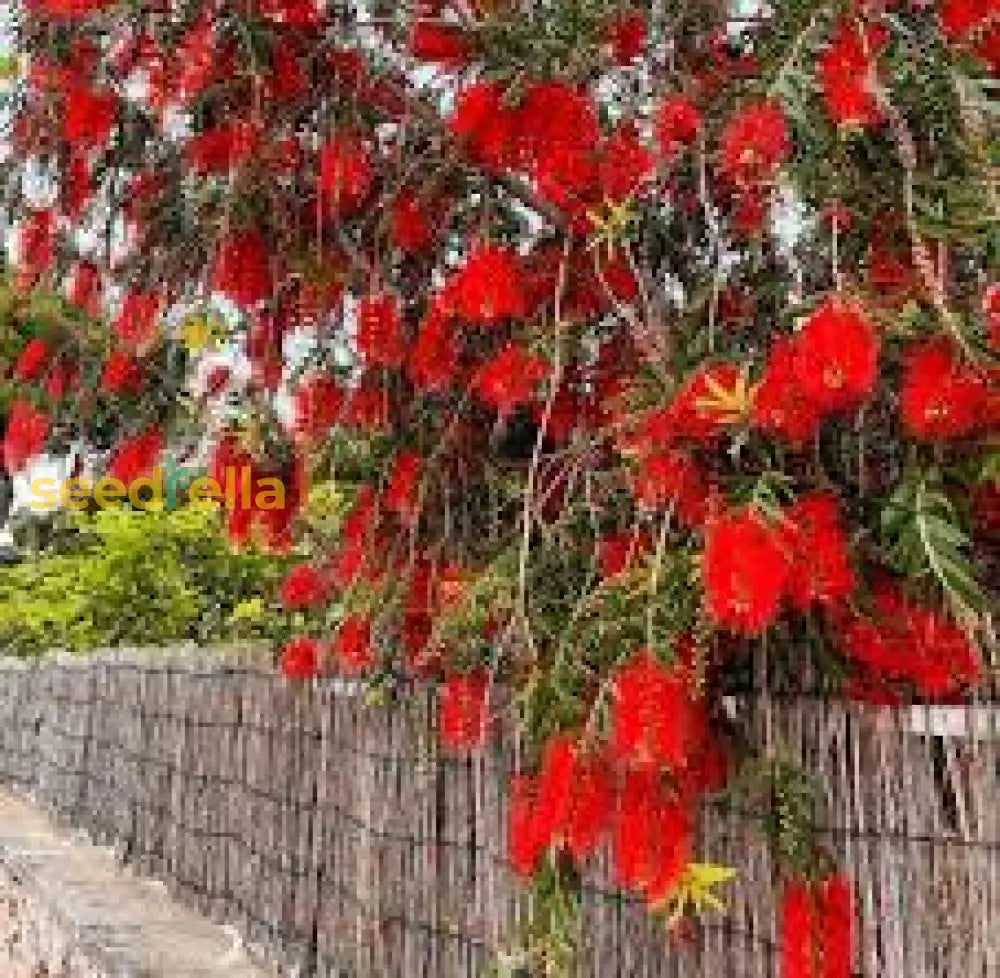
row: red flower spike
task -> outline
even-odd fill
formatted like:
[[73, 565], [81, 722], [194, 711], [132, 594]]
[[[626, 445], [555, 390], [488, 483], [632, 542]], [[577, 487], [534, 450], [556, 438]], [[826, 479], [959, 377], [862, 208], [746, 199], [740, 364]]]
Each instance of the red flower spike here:
[[304, 637], [300, 637], [290, 640], [283, 648], [281, 654], [281, 672], [286, 679], [297, 681], [305, 681], [318, 677], [322, 650], [320, 643], [312, 638]]
[[780, 528], [770, 526], [751, 509], [724, 514], [708, 523], [702, 572], [707, 612], [716, 623], [735, 632], [749, 636], [759, 636], [777, 616], [781, 599], [787, 587], [790, 571], [790, 556]]
[[653, 154], [640, 139], [634, 124], [626, 122], [618, 125], [613, 133], [603, 146], [598, 165], [597, 178], [600, 196], [605, 200], [614, 203], [623, 201], [637, 193], [653, 176], [655, 161]]
[[439, 705], [439, 733], [442, 745], [447, 750], [460, 753], [471, 751], [481, 747], [486, 738], [488, 721], [488, 701], [489, 675], [481, 669], [469, 674], [455, 674], [448, 677], [441, 687]]
[[502, 417], [509, 415], [515, 408], [528, 402], [531, 398], [536, 387], [549, 373], [549, 368], [545, 361], [515, 343], [509, 343], [496, 356], [480, 369], [473, 382], [475, 392], [483, 403], [495, 410]]
[[805, 396], [823, 412], [841, 411], [854, 407], [871, 394], [876, 380], [879, 346], [874, 328], [859, 308], [833, 297], [827, 299], [808, 317], [796, 341], [795, 375]]
[[982, 377], [971, 368], [961, 364], [950, 341], [942, 338], [911, 345], [903, 354], [903, 379], [900, 401], [903, 424], [911, 436], [926, 441], [942, 441], [968, 436], [979, 426], [987, 401], [987, 389]]
[[737, 184], [746, 185], [771, 180], [790, 155], [792, 147], [787, 124], [781, 108], [774, 102], [758, 102], [743, 106], [727, 123], [720, 137], [720, 167], [723, 174]]
[[691, 145], [695, 142], [702, 127], [702, 117], [693, 100], [685, 96], [678, 95], [668, 97], [658, 106], [655, 118], [655, 135], [662, 156], [667, 159], [673, 158], [682, 147]]
[[397, 455], [388, 482], [385, 493], [385, 507], [396, 515], [404, 526], [411, 529], [416, 526], [419, 516], [419, 495], [422, 460], [419, 454], [412, 451], [404, 450]]
[[428, 20], [418, 19], [414, 24], [410, 39], [410, 52], [419, 61], [453, 68], [458, 67], [468, 62], [471, 52], [471, 46], [464, 32], [456, 25], [434, 23]]
[[636, 500], [641, 505], [650, 509], [671, 509], [678, 523], [685, 528], [700, 528], [707, 518], [712, 494], [712, 488], [698, 463], [690, 455], [678, 450], [650, 455], [640, 462], [632, 479], [632, 490]]
[[344, 408], [344, 395], [335, 380], [328, 375], [316, 374], [303, 380], [291, 395], [295, 414], [293, 426], [295, 432], [309, 442], [317, 442], [323, 439], [339, 420]]
[[793, 553], [788, 584], [788, 591], [792, 604], [801, 610], [806, 610], [814, 603], [829, 605], [842, 601], [852, 593], [855, 583], [848, 556], [846, 539], [836, 499], [828, 494], [812, 493], [800, 497], [784, 514], [788, 527], [790, 547]]
[[215, 290], [225, 295], [241, 308], [250, 309], [271, 296], [273, 289], [270, 254], [262, 234], [256, 230], [248, 230], [230, 236], [222, 241], [213, 273], [212, 283]]
[[118, 316], [113, 325], [115, 335], [126, 345], [134, 349], [140, 349], [146, 346], [155, 338], [161, 302], [159, 295], [148, 293], [130, 292], [125, 297]]
[[822, 954], [818, 978], [851, 978], [853, 972], [854, 950], [854, 898], [850, 882], [841, 875], [833, 875], [820, 885], [817, 902], [819, 910], [818, 930], [822, 937]]
[[186, 159], [193, 170], [200, 175], [215, 173], [226, 173], [247, 164], [259, 151], [260, 132], [247, 121], [235, 120], [212, 129], [208, 129], [189, 140], [185, 148]]
[[434, 241], [430, 214], [431, 202], [422, 202], [412, 190], [404, 188], [395, 199], [392, 208], [391, 234], [394, 245], [407, 255], [417, 255], [426, 251]]
[[54, 213], [48, 209], [32, 211], [20, 224], [17, 235], [17, 266], [19, 287], [24, 291], [34, 285], [39, 276], [50, 270], [53, 264], [56, 240]]
[[86, 261], [80, 261], [75, 265], [66, 286], [67, 300], [91, 318], [95, 318], [99, 315], [100, 309], [102, 284], [100, 273], [95, 265]]
[[46, 368], [49, 360], [49, 350], [44, 340], [37, 337], [30, 339], [21, 352], [14, 366], [13, 380], [23, 382], [37, 380]]
[[441, 393], [449, 387], [455, 378], [458, 356], [457, 343], [452, 327], [441, 312], [432, 308], [421, 322], [415, 344], [407, 360], [408, 374], [415, 387], [425, 393]]
[[76, 148], [86, 149], [103, 146], [107, 143], [113, 126], [118, 106], [118, 99], [113, 92], [93, 90], [77, 86], [67, 94], [63, 120], [63, 135], [68, 144]]
[[815, 967], [815, 949], [814, 944], [815, 920], [812, 894], [808, 885], [801, 880], [791, 880], [785, 883], [781, 893], [780, 917], [781, 951], [781, 978], [820, 978]]
[[869, 76], [872, 69], [871, 60], [885, 45], [887, 38], [884, 30], [868, 27], [863, 34], [854, 20], [842, 20], [839, 25], [827, 49], [818, 61], [818, 72], [827, 109], [834, 123], [840, 126], [865, 128], [880, 124], [883, 120], [882, 110], [870, 86]]
[[368, 616], [353, 614], [344, 619], [333, 642], [332, 651], [334, 657], [344, 673], [351, 675], [360, 675], [371, 669], [375, 663], [375, 654], [371, 644], [371, 624]]
[[638, 13], [621, 13], [613, 16], [606, 25], [604, 31], [605, 39], [610, 48], [613, 60], [620, 65], [627, 65], [637, 60], [642, 54], [646, 45], [647, 26], [645, 17]]
[[333, 215], [348, 216], [356, 212], [370, 193], [373, 178], [371, 162], [367, 148], [359, 138], [348, 132], [336, 135], [327, 142], [320, 154], [320, 190], [324, 207]]
[[446, 288], [446, 311], [470, 323], [484, 327], [492, 326], [502, 320], [523, 318], [527, 313], [522, 268], [516, 253], [509, 249], [491, 244], [479, 244], [473, 248], [465, 263], [451, 278]]
[[783, 337], [777, 340], [771, 348], [763, 378], [755, 393], [751, 419], [757, 427], [777, 435], [794, 447], [803, 447], [813, 439], [821, 424], [821, 412], [817, 404], [805, 396], [797, 378], [797, 343], [790, 338]]
[[163, 435], [157, 427], [150, 427], [139, 435], [123, 439], [113, 450], [110, 456], [106, 472], [110, 478], [117, 478], [127, 486], [141, 477], [148, 475], [157, 463], [163, 448]]
[[681, 770], [686, 766], [693, 745], [691, 739], [697, 715], [697, 705], [685, 672], [676, 668], [668, 668], [647, 652], [641, 650], [615, 672], [612, 678], [612, 693], [610, 750], [618, 760], [627, 764]]
[[402, 336], [402, 323], [397, 301], [392, 295], [384, 294], [365, 296], [358, 304], [357, 321], [357, 346], [366, 364], [371, 367], [377, 366], [395, 368], [402, 366], [405, 353]]
[[602, 575], [606, 578], [613, 578], [627, 571], [650, 551], [652, 544], [647, 533], [624, 532], [608, 535], [599, 540], [596, 547], [598, 560]]
[[9, 406], [7, 414], [3, 447], [5, 469], [12, 473], [16, 473], [27, 467], [43, 451], [48, 434], [50, 419], [46, 413], [36, 408], [28, 401], [16, 399]]
[[319, 572], [311, 564], [300, 564], [288, 570], [282, 585], [282, 602], [286, 610], [301, 610], [317, 606], [323, 602], [326, 596], [326, 586]]
[[524, 878], [529, 878], [534, 875], [549, 843], [537, 829], [536, 808], [537, 787], [534, 779], [521, 775], [513, 777], [511, 781], [508, 820], [508, 851], [512, 868], [516, 874]]

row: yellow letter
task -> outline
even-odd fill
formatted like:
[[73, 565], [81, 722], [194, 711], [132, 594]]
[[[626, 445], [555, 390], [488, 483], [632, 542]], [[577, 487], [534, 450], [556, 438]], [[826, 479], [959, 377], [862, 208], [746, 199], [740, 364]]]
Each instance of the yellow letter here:
[[192, 508], [203, 511], [218, 508], [218, 499], [222, 494], [222, 490], [217, 481], [211, 478], [201, 477], [192, 482], [189, 488], [189, 497]]
[[104, 477], [98, 481], [94, 488], [94, 496], [96, 504], [103, 510], [124, 499], [126, 492], [126, 486], [120, 479], [109, 477]]
[[30, 508], [36, 510], [50, 509], [55, 507], [58, 501], [56, 491], [56, 480], [51, 478], [41, 478], [33, 481], [29, 487], [32, 495], [38, 498], [30, 503]]
[[81, 511], [86, 508], [88, 498], [91, 492], [91, 486], [87, 480], [74, 478], [66, 480], [61, 486], [60, 497], [61, 501], [68, 509]]
[[[285, 490], [282, 482], [278, 478], [261, 478], [257, 485], [262, 489], [258, 493], [255, 500], [255, 504], [258, 509], [264, 511], [284, 509]], [[272, 484], [274, 488], [269, 491], [263, 491], [263, 487], [267, 484]], [[272, 496], [274, 500], [273, 504], [266, 505], [265, 501], [271, 499]]]
[[[133, 481], [128, 490], [128, 498], [133, 506], [140, 509], [146, 509], [159, 510], [163, 508], [163, 473], [161, 468], [157, 466], [152, 471], [152, 477], [142, 477]], [[139, 490], [146, 487], [152, 488], [152, 496], [148, 501], [144, 501], [139, 495]]]

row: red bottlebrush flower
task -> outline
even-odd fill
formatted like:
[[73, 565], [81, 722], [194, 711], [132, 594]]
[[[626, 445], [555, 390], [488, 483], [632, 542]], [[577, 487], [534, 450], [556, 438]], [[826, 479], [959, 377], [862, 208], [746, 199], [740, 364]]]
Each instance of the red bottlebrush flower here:
[[307, 681], [318, 676], [322, 650], [320, 643], [314, 639], [306, 637], [300, 637], [290, 640], [283, 648], [281, 654], [281, 672], [286, 679], [297, 681]]
[[973, 686], [980, 680], [982, 667], [979, 656], [964, 633], [940, 613], [911, 603], [895, 586], [882, 584], [875, 588], [872, 615], [868, 617], [852, 617], [839, 624], [842, 647], [848, 658], [879, 678], [912, 684], [922, 695], [932, 698], [946, 697]]
[[559, 147], [571, 147], [588, 151], [600, 141], [601, 129], [596, 105], [591, 93], [586, 88], [561, 81], [545, 81], [529, 84], [517, 113], [517, 129], [521, 136], [522, 163], [541, 158]]
[[527, 313], [522, 269], [516, 253], [504, 247], [484, 243], [475, 245], [462, 268], [454, 273], [445, 289], [445, 305], [448, 312], [471, 323], [486, 327], [505, 319], [522, 319]]
[[686, 766], [692, 748], [691, 739], [698, 708], [685, 674], [676, 668], [668, 668], [647, 652], [641, 651], [617, 670], [612, 679], [611, 735], [610, 748], [615, 757], [630, 764], [649, 765], [680, 770]]
[[775, 103], [766, 101], [745, 105], [728, 121], [720, 137], [720, 168], [726, 177], [738, 184], [751, 184], [771, 179], [789, 156], [792, 148], [787, 124], [782, 109]]
[[347, 617], [341, 624], [333, 644], [332, 650], [334, 657], [340, 664], [341, 668], [345, 673], [353, 675], [361, 674], [371, 669], [375, 662], [375, 654], [371, 644], [371, 623], [367, 616], [356, 614]]
[[513, 112], [504, 105], [504, 89], [496, 82], [479, 81], [466, 86], [456, 98], [454, 109], [448, 124], [450, 131], [461, 145], [466, 155], [474, 162], [492, 171], [501, 171], [516, 161], [516, 138], [517, 128]]
[[108, 141], [116, 115], [118, 102], [114, 92], [93, 90], [82, 87], [74, 87], [66, 96], [63, 121], [63, 134], [66, 141], [72, 146], [79, 148], [103, 147]]
[[804, 394], [823, 412], [844, 410], [855, 406], [872, 392], [877, 375], [879, 344], [874, 328], [859, 308], [832, 297], [827, 299], [809, 316], [797, 338], [795, 371]]
[[102, 285], [100, 273], [95, 265], [86, 261], [80, 261], [74, 267], [66, 286], [67, 300], [87, 315], [95, 319], [100, 314], [101, 290]]
[[715, 622], [733, 631], [750, 636], [760, 635], [777, 615], [789, 578], [789, 554], [779, 529], [771, 526], [750, 509], [725, 514], [708, 523], [702, 573], [707, 611]]
[[543, 751], [540, 769], [536, 780], [535, 827], [539, 842], [544, 840], [546, 848], [553, 845], [562, 834], [572, 808], [572, 798], [576, 766], [576, 753], [573, 738], [566, 734], [557, 734], [549, 738]]
[[646, 44], [647, 26], [645, 16], [634, 12], [613, 15], [604, 28], [604, 38], [610, 49], [613, 60], [620, 65], [629, 65], [642, 55]]
[[157, 462], [163, 447], [163, 435], [157, 427], [150, 427], [139, 435], [122, 439], [111, 453], [107, 468], [107, 476], [121, 480], [127, 486], [141, 477], [148, 475]]
[[685, 527], [693, 528], [702, 526], [707, 518], [712, 492], [704, 473], [698, 463], [686, 453], [673, 450], [645, 457], [640, 463], [633, 477], [632, 490], [637, 502], [642, 506], [653, 509], [671, 508], [679, 524]]
[[987, 400], [987, 389], [982, 377], [972, 369], [959, 361], [953, 346], [947, 338], [928, 340], [911, 346], [903, 354], [903, 378], [900, 402], [903, 424], [911, 436], [924, 440], [944, 440], [964, 437], [974, 431], [980, 424]]
[[805, 395], [797, 379], [798, 347], [794, 340], [784, 337], [778, 339], [771, 348], [763, 378], [755, 393], [751, 419], [757, 427], [776, 434], [793, 446], [802, 447], [813, 438], [821, 423], [821, 413], [817, 404]]
[[282, 585], [282, 600], [285, 610], [299, 610], [314, 607], [322, 603], [326, 596], [326, 588], [323, 580], [316, 568], [309, 564], [300, 564], [288, 570]]
[[185, 147], [187, 162], [197, 174], [224, 173], [248, 163], [258, 152], [260, 140], [259, 130], [245, 120], [235, 120], [195, 135]]
[[320, 155], [320, 189], [324, 206], [329, 213], [341, 216], [348, 216], [356, 212], [369, 194], [372, 183], [372, 166], [367, 147], [358, 137], [350, 133], [341, 133], [333, 136], [322, 149]]
[[113, 326], [115, 334], [123, 343], [134, 349], [139, 349], [148, 345], [156, 337], [157, 323], [161, 302], [158, 294], [131, 292], [125, 296], [118, 316]]
[[321, 13], [316, 0], [258, 0], [258, 8], [262, 16], [276, 23], [287, 27], [304, 29], [317, 27], [320, 23]]
[[655, 122], [655, 136], [662, 155], [666, 158], [672, 158], [681, 147], [693, 144], [697, 138], [702, 126], [702, 116], [692, 99], [682, 95], [676, 95], [665, 98], [656, 111]]
[[394, 368], [402, 366], [405, 353], [402, 335], [402, 323], [399, 309], [396, 299], [387, 293], [365, 296], [358, 304], [357, 317], [357, 346], [367, 366]]
[[291, 102], [301, 98], [309, 89], [309, 79], [302, 62], [303, 54], [299, 45], [289, 38], [278, 38], [272, 47], [271, 54], [271, 72], [265, 83], [267, 91], [271, 98], [285, 102]]
[[615, 802], [614, 787], [611, 772], [602, 754], [578, 754], [575, 763], [571, 803], [562, 833], [565, 845], [578, 863], [583, 863], [595, 850], [612, 823]]
[[42, 452], [48, 435], [49, 423], [49, 416], [26, 400], [15, 399], [9, 406], [6, 421], [3, 448], [5, 469], [14, 474], [25, 468]]
[[612, 850], [614, 864], [619, 885], [640, 893], [653, 905], [665, 897], [676, 884], [687, 865], [691, 844], [691, 821], [689, 812], [674, 798], [669, 795], [659, 774], [650, 768], [638, 768], [625, 771], [613, 827]]
[[991, 16], [997, 14], [995, 0], [947, 0], [941, 0], [940, 9], [940, 16], [942, 28], [945, 35], [952, 42], [965, 40], [975, 33]]
[[983, 303], [983, 309], [987, 324], [987, 336], [989, 345], [994, 352], [1000, 352], [1000, 283], [994, 283], [988, 287], [984, 294]]
[[25, 382], [36, 380], [43, 372], [49, 361], [49, 349], [42, 338], [34, 337], [23, 348], [14, 366], [13, 377], [15, 381]]
[[781, 924], [781, 978], [819, 978], [815, 965], [815, 923], [813, 897], [809, 885], [801, 880], [789, 880], [782, 889], [780, 910]]
[[817, 978], [850, 978], [853, 973], [854, 949], [854, 896], [849, 880], [838, 874], [830, 877], [820, 884], [817, 900], [818, 908], [818, 928], [822, 938], [822, 956], [820, 969]]
[[464, 32], [456, 25], [434, 23], [428, 20], [418, 19], [413, 26], [410, 39], [410, 52], [419, 61], [451, 67], [458, 67], [468, 62], [470, 55], [470, 43]]
[[650, 550], [651, 542], [647, 534], [639, 532], [625, 532], [608, 535], [597, 542], [597, 556], [602, 575], [606, 578], [616, 577], [628, 570]]
[[420, 324], [416, 342], [407, 360], [407, 368], [410, 379], [418, 390], [427, 393], [441, 392], [447, 389], [454, 380], [458, 358], [456, 339], [451, 326], [442, 313], [432, 308]]
[[74, 19], [84, 19], [100, 11], [116, 2], [116, 0], [29, 0], [28, 6], [46, 15], [55, 18]]
[[739, 366], [729, 363], [703, 365], [689, 378], [665, 410], [652, 414], [646, 424], [646, 437], [659, 444], [687, 440], [702, 444], [713, 444], [732, 426], [744, 420], [743, 413], [748, 406], [739, 394], [740, 387], [746, 384]]
[[478, 371], [473, 383], [474, 390], [482, 402], [504, 417], [508, 415], [517, 407], [529, 401], [535, 388], [549, 373], [548, 364], [541, 358], [532, 354], [518, 344], [510, 343]]
[[229, 298], [238, 306], [245, 309], [251, 308], [271, 296], [273, 289], [270, 254], [262, 234], [256, 230], [247, 230], [227, 237], [221, 243], [212, 278], [212, 287]]
[[429, 204], [422, 202], [412, 190], [405, 188], [398, 194], [393, 204], [391, 229], [392, 239], [395, 246], [408, 255], [415, 255], [426, 251], [432, 243], [434, 238], [429, 211]]
[[386, 393], [376, 378], [367, 375], [352, 393], [347, 404], [347, 419], [353, 425], [366, 431], [373, 432], [383, 431], [388, 426], [388, 402]]
[[76, 221], [80, 218], [92, 195], [90, 165], [85, 152], [72, 152], [62, 179], [61, 197], [63, 213], [72, 221]]
[[18, 229], [17, 246], [17, 263], [19, 284], [23, 288], [27, 288], [34, 284], [38, 277], [46, 272], [52, 267], [55, 247], [55, 225], [53, 212], [48, 209], [34, 211], [22, 221]]
[[292, 397], [295, 414], [293, 425], [295, 432], [309, 441], [317, 441], [323, 438], [339, 420], [344, 408], [344, 395], [335, 380], [328, 375], [316, 374], [303, 380], [294, 391]]
[[448, 677], [441, 687], [439, 705], [439, 732], [442, 745], [450, 751], [465, 752], [479, 748], [485, 741], [488, 723], [488, 699], [489, 677], [485, 670], [481, 669], [469, 674], [455, 674]]
[[805, 611], [815, 602], [825, 605], [837, 603], [853, 593], [855, 582], [848, 555], [846, 538], [841, 521], [837, 501], [829, 494], [813, 493], [799, 498], [785, 513], [793, 555], [788, 582], [788, 593], [793, 606]]
[[531, 878], [550, 842], [538, 830], [536, 816], [537, 787], [534, 779], [519, 774], [511, 779], [508, 817], [508, 853], [512, 868], [516, 874], [524, 878]]
[[174, 87], [177, 98], [183, 102], [195, 99], [210, 82], [215, 68], [214, 19], [210, 9], [204, 9], [188, 30], [180, 39], [174, 61], [179, 70]]
[[839, 126], [854, 126], [863, 128], [879, 124], [883, 121], [883, 114], [869, 83], [871, 60], [885, 45], [887, 36], [884, 30], [868, 26], [863, 34], [853, 20], [842, 20], [828, 46], [818, 63], [818, 74], [822, 84], [825, 103], [832, 120]]
[[653, 175], [655, 159], [652, 153], [640, 140], [633, 123], [621, 123], [604, 145], [598, 163], [597, 177], [600, 195], [606, 200], [613, 202], [623, 201], [636, 193]]
[[406, 527], [413, 528], [419, 519], [419, 494], [422, 460], [416, 452], [404, 450], [397, 455], [385, 492], [385, 504], [387, 509], [397, 515], [401, 523]]

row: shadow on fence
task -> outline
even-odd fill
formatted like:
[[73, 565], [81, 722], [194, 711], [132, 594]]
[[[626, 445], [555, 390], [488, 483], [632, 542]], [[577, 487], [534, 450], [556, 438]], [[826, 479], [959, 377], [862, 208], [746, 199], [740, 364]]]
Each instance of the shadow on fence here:
[[[510, 949], [528, 909], [524, 892], [505, 866], [504, 786], [515, 761], [515, 745], [496, 746], [473, 760], [454, 759], [437, 750], [431, 694], [422, 690], [389, 707], [369, 707], [346, 685], [290, 686], [248, 658], [227, 661], [161, 653], [47, 661], [39, 666], [0, 663], [0, 777], [98, 841], [114, 846], [138, 872], [163, 878], [181, 897], [216, 919], [229, 921], [288, 974], [357, 978], [477, 978], [487, 972], [496, 949]], [[874, 978], [995, 978], [1000, 972], [1000, 706], [986, 705], [950, 710], [920, 708], [902, 713], [805, 699], [778, 702], [759, 695], [736, 704], [737, 716], [754, 742], [799, 762], [819, 778], [824, 797], [819, 817], [832, 847], [857, 883], [860, 901], [858, 974]], [[734, 814], [706, 810], [700, 851], [705, 859], [739, 868], [726, 914], [707, 919], [687, 947], [676, 948], [644, 907], [616, 894], [605, 865], [594, 865], [583, 897], [581, 978], [769, 978], [777, 975], [773, 869], [767, 849], [751, 826]]]

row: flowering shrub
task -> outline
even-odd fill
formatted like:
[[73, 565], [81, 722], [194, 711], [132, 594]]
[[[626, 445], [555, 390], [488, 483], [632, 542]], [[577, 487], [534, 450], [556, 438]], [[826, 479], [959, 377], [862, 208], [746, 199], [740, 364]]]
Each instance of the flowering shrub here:
[[[752, 769], [719, 710], [764, 639], [789, 685], [819, 673], [824, 692], [881, 703], [967, 696], [984, 679], [983, 624], [996, 599], [1000, 406], [995, 141], [983, 94], [1000, 65], [1000, 8], [994, 1], [780, 0], [748, 19], [721, 2], [611, 3], [595, 0], [509, 0], [329, 5], [307, 0], [29, 0], [19, 27], [29, 69], [14, 93], [16, 159], [49, 173], [52, 193], [41, 203], [12, 181], [18, 303], [61, 289], [77, 323], [111, 322], [95, 367], [72, 334], [22, 335], [12, 349], [4, 456], [9, 469], [23, 468], [79, 406], [45, 402], [40, 388], [98, 390], [119, 409], [97, 413], [115, 432], [109, 466], [123, 477], [148, 469], [167, 440], [201, 426], [214, 440], [214, 464], [284, 481], [287, 502], [280, 510], [227, 513], [222, 528], [232, 542], [288, 551], [297, 534], [311, 472], [340, 466], [345, 443], [362, 486], [344, 519], [285, 580], [281, 600], [300, 627], [281, 658], [290, 679], [338, 670], [386, 685], [410, 676], [441, 681], [441, 738], [452, 751], [479, 750], [499, 721], [519, 722], [536, 752], [512, 786], [510, 862], [551, 901], [606, 843], [621, 883], [676, 919], [727, 874], [696, 862], [693, 832], [699, 803]], [[850, 970], [851, 895], [807, 836], [765, 817], [789, 881], [785, 894], [786, 975], [846, 976]], [[163, 324], [178, 317], [199, 323], [224, 300], [224, 332], [249, 366], [245, 383], [217, 365], [186, 399], [167, 386], [157, 356], [189, 355]], [[563, 944], [538, 938], [529, 950], [551, 971]], [[241, 425], [217, 425], [220, 406], [237, 406]], [[778, 792], [788, 772], [759, 774]]]

